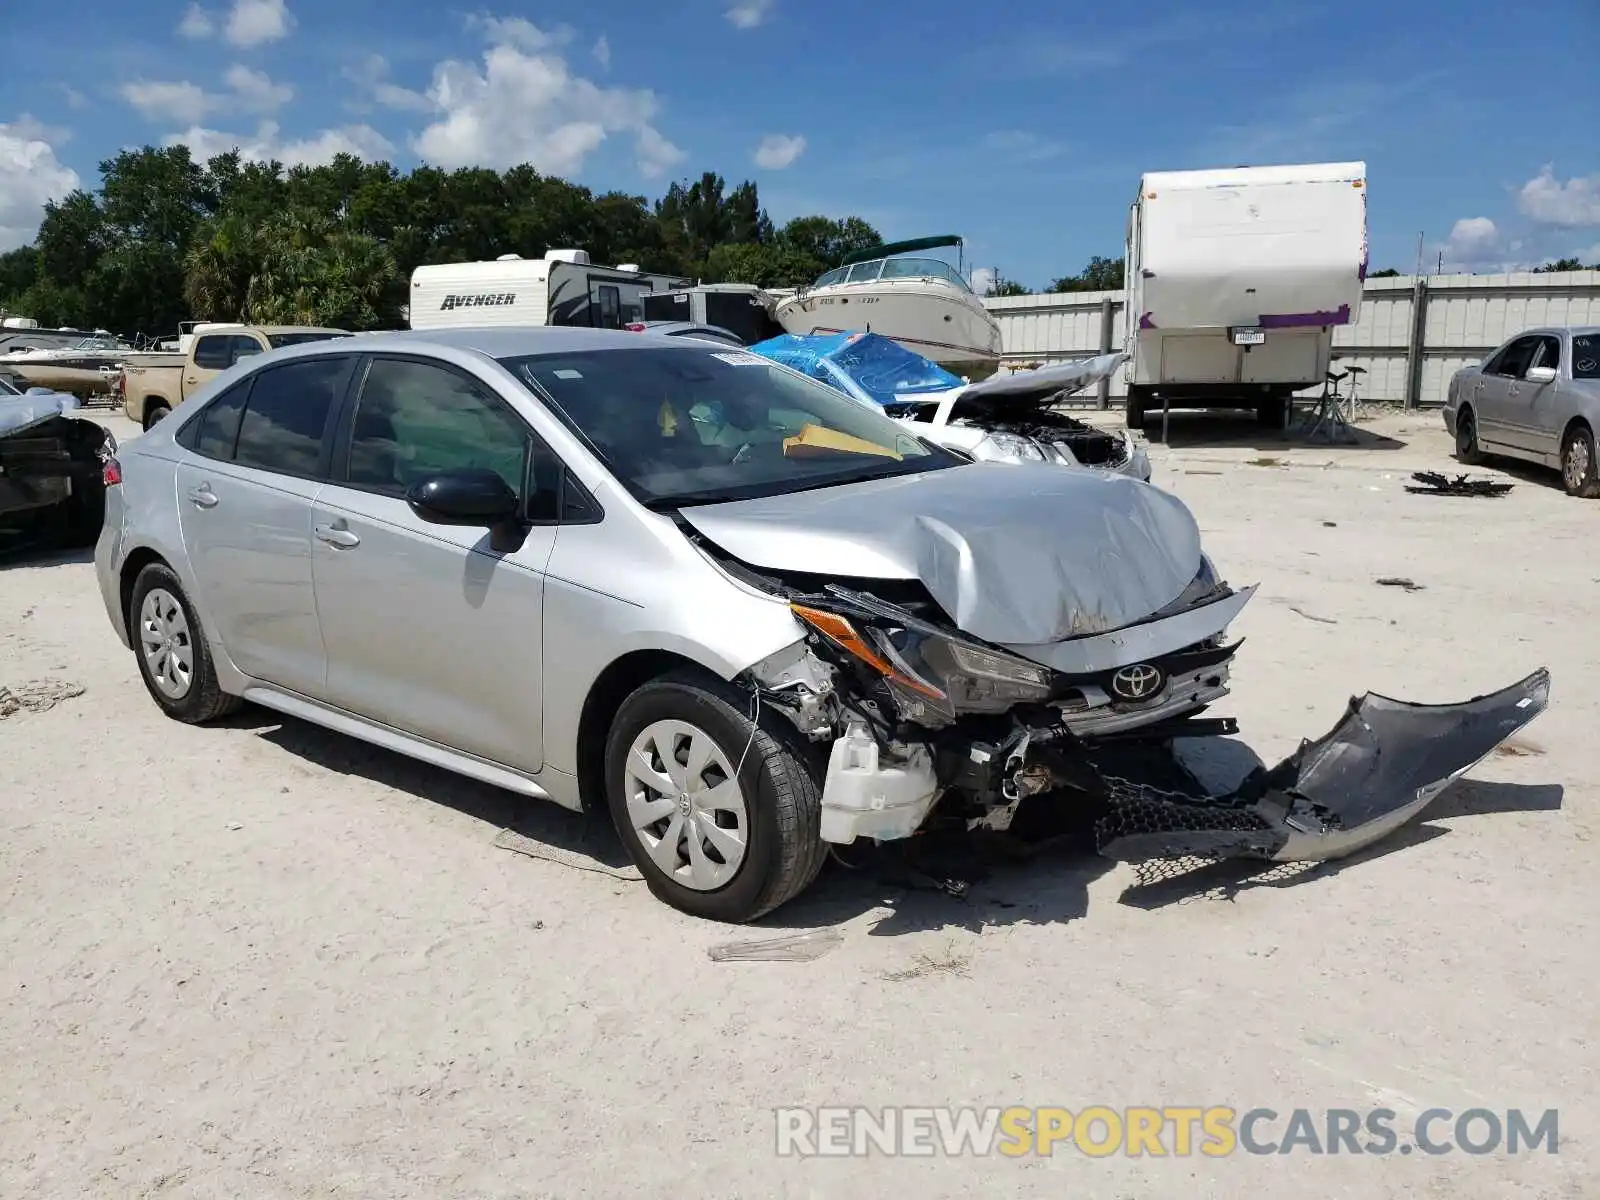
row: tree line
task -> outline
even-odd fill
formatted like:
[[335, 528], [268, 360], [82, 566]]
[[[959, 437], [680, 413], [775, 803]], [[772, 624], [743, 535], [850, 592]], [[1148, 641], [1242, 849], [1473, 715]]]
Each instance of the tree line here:
[[840, 264], [849, 254], [882, 243], [878, 231], [858, 217], [804, 216], [776, 227], [761, 206], [755, 182], [733, 186], [713, 172], [671, 186], [657, 201], [619, 191], [598, 193], [523, 165], [508, 170], [415, 168], [409, 172], [342, 154], [323, 167], [249, 162], [233, 151], [198, 163], [185, 145], [127, 150], [101, 163], [98, 190], [79, 190], [47, 206], [34, 244], [0, 254], [0, 313], [30, 316], [46, 326], [107, 329], [123, 335], [170, 336], [185, 319], [328, 325], [356, 330], [400, 327], [411, 272], [423, 264], [492, 259], [509, 252], [536, 259], [552, 248], [583, 247], [597, 264], [637, 263], [646, 271], [772, 287], [799, 286]]

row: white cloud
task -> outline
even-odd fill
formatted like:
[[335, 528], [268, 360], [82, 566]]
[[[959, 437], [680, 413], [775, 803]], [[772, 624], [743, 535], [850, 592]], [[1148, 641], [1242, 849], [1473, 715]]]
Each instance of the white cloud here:
[[224, 75], [227, 91], [211, 92], [190, 81], [157, 81], [137, 80], [123, 85], [120, 91], [124, 99], [148, 119], [195, 125], [209, 115], [220, 112], [271, 113], [286, 104], [294, 95], [292, 87], [276, 83], [264, 72], [234, 63]]
[[343, 75], [359, 85], [371, 101], [384, 108], [406, 111], [434, 112], [434, 103], [424, 94], [396, 84], [390, 79], [388, 62], [381, 54], [369, 54], [359, 65], [346, 68]]
[[277, 122], [263, 121], [252, 135], [243, 135], [195, 126], [165, 139], [166, 145], [187, 144], [194, 158], [202, 162], [222, 153], [237, 149], [244, 160], [260, 162], [276, 160], [287, 165], [326, 165], [339, 153], [348, 153], [372, 161], [393, 157], [395, 147], [369, 125], [359, 124], [326, 129], [304, 138], [284, 139]]
[[186, 10], [184, 15], [177, 28], [177, 33], [183, 37], [197, 40], [211, 37], [215, 31], [215, 24], [210, 14], [199, 3], [191, 3]]
[[1061, 142], [1043, 138], [1036, 134], [1020, 130], [1004, 130], [990, 133], [984, 139], [984, 147], [1010, 160], [1026, 162], [1040, 162], [1059, 156], [1067, 147]]
[[194, 83], [186, 81], [169, 82], [140, 80], [124, 84], [120, 90], [122, 97], [147, 118], [192, 122], [202, 119], [215, 105], [216, 98]]
[[648, 178], [658, 178], [687, 158], [685, 152], [661, 135], [653, 126], [646, 124], [638, 132], [636, 142], [637, 164], [641, 174]]
[[57, 160], [53, 144], [42, 135], [51, 131], [24, 115], [12, 124], [0, 123], [0, 252], [33, 242], [46, 201], [60, 199], [79, 186], [79, 176]]
[[758, 167], [771, 170], [781, 170], [790, 166], [799, 158], [806, 148], [807, 142], [804, 136], [793, 135], [770, 134], [763, 137], [752, 158]]
[[468, 17], [468, 27], [480, 31], [490, 43], [509, 45], [530, 53], [559, 47], [571, 43], [576, 31], [566, 25], [558, 25], [549, 30], [543, 29], [520, 17], [501, 18], [486, 14], [477, 14]]
[[972, 289], [978, 296], [985, 296], [998, 280], [998, 273], [996, 269], [991, 267], [975, 267], [970, 271], [969, 282]]
[[1537, 176], [1525, 183], [1518, 193], [1517, 202], [1521, 213], [1539, 223], [1569, 228], [1600, 226], [1600, 175], [1571, 178], [1564, 184], [1555, 177], [1552, 166], [1546, 165]]
[[82, 92], [66, 84], [61, 85], [66, 104], [70, 109], [81, 110], [88, 107], [89, 102]]
[[242, 47], [252, 47], [286, 37], [295, 24], [295, 19], [288, 11], [285, 0], [235, 0], [225, 27], [225, 37], [231, 44]]
[[[481, 66], [450, 59], [437, 65], [427, 96], [441, 115], [417, 135], [411, 144], [418, 156], [444, 168], [475, 165], [503, 168], [526, 162], [543, 172], [569, 176], [578, 172], [589, 155], [612, 134], [631, 133], [636, 137], [640, 171], [659, 174], [682, 158], [684, 153], [661, 136], [652, 123], [659, 105], [652, 91], [602, 87], [573, 73], [559, 53], [528, 53], [522, 48], [534, 40], [525, 21], [513, 19], [491, 26], [520, 43], [498, 42], [485, 51]], [[476, 19], [487, 27], [492, 18]]]
[[234, 94], [240, 107], [250, 112], [272, 112], [290, 101], [294, 94], [293, 89], [287, 85], [276, 84], [263, 72], [246, 67], [241, 64], [234, 64], [225, 75], [225, 81]]
[[611, 62], [611, 50], [608, 39], [605, 35], [601, 35], [595, 43], [592, 49], [592, 54], [603, 70], [609, 70]]
[[1479, 267], [1503, 267], [1509, 250], [1500, 231], [1492, 219], [1480, 216], [1460, 219], [1455, 222], [1447, 240], [1436, 249], [1443, 254], [1443, 265], [1446, 270]]
[[736, 28], [747, 29], [756, 27], [766, 22], [771, 16], [776, 4], [776, 0], [737, 0], [725, 11], [725, 16]]

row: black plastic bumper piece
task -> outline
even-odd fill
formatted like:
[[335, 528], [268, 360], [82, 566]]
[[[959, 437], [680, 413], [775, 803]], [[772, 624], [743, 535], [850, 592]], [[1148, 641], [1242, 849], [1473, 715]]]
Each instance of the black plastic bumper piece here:
[[1096, 842], [1102, 855], [1131, 863], [1166, 858], [1260, 857], [1276, 861], [1317, 861], [1347, 856], [1383, 838], [1415, 816], [1445, 788], [1547, 708], [1551, 675], [1542, 668], [1511, 687], [1455, 705], [1418, 705], [1374, 694], [1352, 699], [1344, 718], [1323, 738], [1305, 743], [1275, 769], [1254, 771], [1232, 795], [1217, 797], [1191, 797], [1107, 778], [1109, 808], [1096, 824]]

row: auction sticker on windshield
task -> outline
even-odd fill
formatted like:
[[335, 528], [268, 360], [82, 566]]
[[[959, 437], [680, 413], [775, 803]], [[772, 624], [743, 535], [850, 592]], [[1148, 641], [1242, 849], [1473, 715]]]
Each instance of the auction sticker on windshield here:
[[739, 352], [716, 352], [711, 356], [722, 362], [737, 366], [759, 366], [768, 365], [768, 360], [760, 356]]

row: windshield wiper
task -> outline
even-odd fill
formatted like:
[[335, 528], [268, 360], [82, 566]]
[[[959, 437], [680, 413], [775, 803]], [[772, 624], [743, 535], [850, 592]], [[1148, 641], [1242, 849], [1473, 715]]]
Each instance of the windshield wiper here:
[[692, 492], [656, 497], [643, 501], [644, 507], [652, 511], [672, 511], [682, 507], [698, 505], [736, 502], [752, 498], [747, 495], [707, 490], [699, 492]]

